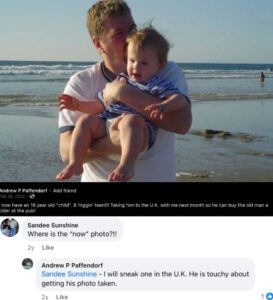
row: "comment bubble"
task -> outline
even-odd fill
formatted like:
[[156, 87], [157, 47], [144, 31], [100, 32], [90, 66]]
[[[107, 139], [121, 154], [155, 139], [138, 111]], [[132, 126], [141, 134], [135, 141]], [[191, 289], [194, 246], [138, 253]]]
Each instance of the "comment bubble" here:
[[112, 259], [108, 258], [94, 259], [53, 259], [43, 259], [37, 263], [37, 283], [39, 288], [46, 290], [73, 290], [116, 291], [137, 290], [141, 291], [154, 290], [187, 290], [218, 291], [247, 290], [252, 288], [254, 283], [254, 265], [252, 261], [247, 259], [146, 259]]
[[25, 239], [33, 241], [115, 241], [121, 238], [122, 234], [122, 224], [119, 220], [112, 218], [77, 218], [68, 217], [64, 218], [52, 218], [34, 219], [34, 218], [26, 220], [23, 224], [23, 235]]

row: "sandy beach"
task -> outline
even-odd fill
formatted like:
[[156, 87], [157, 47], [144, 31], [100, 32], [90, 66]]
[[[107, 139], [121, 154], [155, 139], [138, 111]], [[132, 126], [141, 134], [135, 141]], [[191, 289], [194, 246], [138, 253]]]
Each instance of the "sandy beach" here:
[[[178, 181], [211, 182], [238, 182], [273, 181], [273, 124], [272, 120], [273, 110], [273, 100], [268, 99], [264, 100], [219, 101], [193, 101], [193, 125], [189, 134], [176, 136], [176, 149], [177, 177]], [[58, 153], [57, 107], [53, 106], [29, 106], [25, 107], [15, 106], [0, 107], [0, 139], [1, 163], [0, 182], [54, 182], [56, 174], [63, 166]], [[75, 177], [71, 181], [79, 181], [79, 177]]]
[[[177, 161], [178, 171], [183, 170], [178, 178], [181, 180], [198, 181], [206, 182], [211, 181], [221, 181], [238, 182], [273, 181], [273, 124], [272, 120], [273, 110], [273, 100], [270, 99], [260, 100], [212, 101], [199, 101], [193, 102], [193, 124], [189, 135], [183, 136], [177, 136]], [[211, 134], [207, 129], [211, 129], [217, 132]]]
[[51, 113], [53, 108], [35, 108], [15, 107], [5, 108], [1, 107], [0, 112], [0, 134], [1, 138], [0, 142], [1, 160], [0, 182], [47, 182], [54, 181], [55, 173], [63, 166], [58, 156], [58, 142], [57, 119]]

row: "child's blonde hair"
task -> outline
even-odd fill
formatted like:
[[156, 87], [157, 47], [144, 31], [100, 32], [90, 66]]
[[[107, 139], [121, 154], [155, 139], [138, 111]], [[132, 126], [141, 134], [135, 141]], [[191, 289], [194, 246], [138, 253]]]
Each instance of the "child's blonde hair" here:
[[150, 26], [138, 30], [130, 34], [128, 38], [127, 39], [127, 44], [132, 43], [135, 48], [138, 49], [148, 46], [154, 48], [158, 56], [159, 61], [161, 64], [165, 64], [167, 62], [168, 54], [170, 47], [170, 45], [166, 38], [164, 37], [156, 30], [151, 26]]

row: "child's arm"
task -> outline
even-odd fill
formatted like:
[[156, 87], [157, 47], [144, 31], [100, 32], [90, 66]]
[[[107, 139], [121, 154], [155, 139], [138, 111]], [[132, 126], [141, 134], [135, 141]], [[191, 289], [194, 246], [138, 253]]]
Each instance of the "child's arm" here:
[[152, 119], [163, 119], [165, 113], [168, 112], [172, 112], [177, 111], [184, 108], [188, 105], [188, 102], [185, 97], [181, 94], [173, 94], [163, 99], [162, 103], [158, 103], [146, 106], [145, 111], [149, 113], [149, 117]]
[[77, 111], [88, 114], [98, 114], [104, 111], [105, 107], [102, 102], [96, 99], [86, 101], [82, 101], [68, 95], [64, 94], [58, 97], [59, 101], [59, 106], [60, 110], [64, 109], [68, 109], [73, 111]]

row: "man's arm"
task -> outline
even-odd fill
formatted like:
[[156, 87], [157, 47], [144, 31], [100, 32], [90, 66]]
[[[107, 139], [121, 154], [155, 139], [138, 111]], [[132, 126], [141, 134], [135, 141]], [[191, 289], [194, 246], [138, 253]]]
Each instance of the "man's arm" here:
[[67, 132], [60, 133], [59, 144], [59, 149], [62, 161], [65, 163], [68, 163], [69, 161], [69, 152], [71, 139], [72, 133], [71, 131], [67, 131]]
[[[140, 91], [129, 85], [119, 81], [115, 81], [107, 84], [104, 90], [104, 100], [107, 105], [113, 102], [121, 102], [127, 105], [143, 115], [149, 119], [149, 113], [144, 109], [149, 105], [155, 104], [160, 102], [160, 99], [147, 93]], [[172, 132], [180, 134], [186, 134], [190, 128], [192, 120], [191, 105], [186, 97], [182, 96], [185, 100], [186, 104], [182, 109], [175, 111], [171, 111], [167, 112], [162, 119], [150, 119], [156, 126], [162, 129]]]

